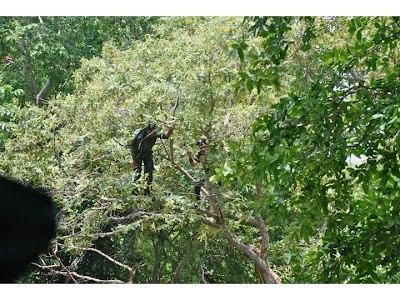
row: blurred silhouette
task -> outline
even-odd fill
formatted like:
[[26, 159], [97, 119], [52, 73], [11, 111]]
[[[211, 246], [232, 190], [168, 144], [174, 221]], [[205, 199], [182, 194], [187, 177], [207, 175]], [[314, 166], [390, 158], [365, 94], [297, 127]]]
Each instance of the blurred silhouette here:
[[51, 240], [55, 235], [56, 230], [55, 211], [51, 198], [44, 193], [36, 189], [30, 188], [14, 181], [0, 176], [0, 278], [0, 282], [5, 283], [13, 283], [28, 268], [29, 263], [37, 259], [38, 255], [46, 250]]

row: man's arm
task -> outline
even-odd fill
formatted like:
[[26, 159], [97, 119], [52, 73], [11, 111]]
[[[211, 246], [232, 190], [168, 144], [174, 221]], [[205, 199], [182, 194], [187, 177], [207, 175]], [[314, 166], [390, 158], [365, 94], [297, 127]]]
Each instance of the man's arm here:
[[197, 163], [198, 163], [198, 162], [197, 158], [196, 160], [193, 160], [192, 153], [193, 152], [189, 151], [187, 153], [189, 161], [189, 162], [193, 168]]
[[187, 153], [191, 166], [193, 166], [197, 165], [197, 163], [201, 162], [200, 158], [202, 154], [202, 152], [200, 151], [196, 154], [194, 159], [193, 160], [192, 153], [193, 152], [189, 151]]

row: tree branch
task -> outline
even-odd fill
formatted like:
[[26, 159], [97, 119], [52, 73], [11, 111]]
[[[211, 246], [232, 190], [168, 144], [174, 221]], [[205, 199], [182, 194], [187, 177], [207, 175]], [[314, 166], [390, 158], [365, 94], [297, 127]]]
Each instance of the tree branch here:
[[179, 104], [180, 98], [180, 92], [178, 92], [178, 96], [176, 102], [174, 106], [170, 111], [172, 114], [172, 116], [174, 116], [177, 108]]
[[26, 83], [24, 88], [25, 92], [25, 100], [28, 101], [34, 101], [37, 93], [36, 82], [36, 80], [30, 68], [31, 64], [31, 61], [29, 51], [22, 42], [21, 44], [17, 45], [17, 48], [21, 51], [21, 55], [24, 60], [23, 64], [22, 65], [22, 72]]
[[227, 105], [227, 112], [223, 123], [225, 127], [226, 126], [227, 126], [230, 120], [231, 113], [231, 109], [232, 103], [231, 98], [229, 95], [226, 97]]
[[214, 228], [219, 229], [220, 227], [215, 221], [210, 218], [199, 218], [200, 221], [205, 224], [209, 226]]
[[109, 261], [122, 268], [127, 270], [129, 272], [130, 276], [128, 283], [133, 283], [136, 273], [136, 269], [134, 270], [130, 267], [112, 258], [101, 251], [97, 249], [91, 248], [84, 248], [72, 246], [70, 246], [67, 248], [74, 249], [85, 251], [91, 251], [96, 253], [100, 255]]
[[194, 251], [193, 244], [192, 246], [189, 250], [183, 257], [178, 265], [175, 269], [173, 273], [171, 283], [177, 283], [179, 279], [180, 275], [180, 273], [185, 264], [187, 263], [192, 256]]
[[67, 267], [62, 263], [61, 259], [57, 257], [56, 252], [52, 249], [50, 249], [50, 251], [53, 256], [59, 263], [62, 268], [63, 269], [65, 270], [68, 276], [72, 281], [72, 282], [76, 284], [79, 283], [75, 280], [73, 275]]
[[54, 273], [59, 274], [65, 276], [69, 274], [70, 274], [77, 278], [87, 281], [92, 281], [98, 283], [109, 283], [116, 284], [114, 283], [122, 284], [126, 283], [120, 280], [103, 280], [92, 277], [81, 275], [75, 272], [68, 272], [70, 273], [54, 270], [53, 271]]
[[[268, 231], [263, 221], [263, 220], [259, 214], [256, 218], [260, 231], [262, 239], [261, 250], [260, 254], [263, 259], [268, 260], [269, 240], [269, 236]], [[262, 184], [260, 183], [256, 185], [256, 196], [257, 202], [261, 203], [262, 201]]]

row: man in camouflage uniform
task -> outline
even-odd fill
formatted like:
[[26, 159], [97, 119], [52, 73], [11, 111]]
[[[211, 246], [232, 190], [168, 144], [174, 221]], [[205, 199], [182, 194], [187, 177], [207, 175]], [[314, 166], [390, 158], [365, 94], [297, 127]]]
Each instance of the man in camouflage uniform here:
[[202, 168], [201, 172], [197, 172], [196, 176], [197, 181], [195, 183], [195, 191], [196, 199], [200, 201], [200, 191], [206, 180], [207, 173], [209, 173], [210, 169], [208, 168], [206, 160], [207, 158], [207, 142], [205, 138], [200, 138], [197, 143], [198, 147], [199, 145], [199, 150], [194, 159], [193, 160], [192, 152], [188, 151], [187, 153], [189, 160], [189, 162], [193, 168], [195, 166], [199, 163], [201, 163], [202, 167]]
[[[173, 126], [169, 128], [168, 132], [165, 134], [157, 134], [157, 129], [154, 124], [150, 124], [145, 128], [138, 133], [130, 144], [131, 153], [133, 160], [133, 164], [135, 176], [135, 183], [141, 176], [142, 165], [144, 165], [144, 173], [147, 174], [147, 186], [145, 191], [145, 195], [150, 195], [150, 187], [153, 180], [154, 163], [153, 162], [153, 153], [152, 149], [156, 142], [157, 138], [168, 139], [172, 135], [173, 131]], [[138, 192], [134, 190], [132, 192], [135, 196]]]

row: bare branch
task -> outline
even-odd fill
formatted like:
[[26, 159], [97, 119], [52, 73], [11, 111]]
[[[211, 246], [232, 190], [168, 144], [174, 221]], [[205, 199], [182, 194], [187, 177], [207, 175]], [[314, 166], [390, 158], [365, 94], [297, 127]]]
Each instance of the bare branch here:
[[105, 159], [111, 158], [113, 157], [109, 154], [106, 154], [104, 155], [90, 159], [83, 158], [82, 160], [85, 161], [94, 162], [99, 161]]
[[205, 224], [211, 227], [219, 229], [220, 227], [213, 219], [209, 218], [199, 218], [200, 221]]
[[233, 218], [237, 220], [243, 220], [248, 223], [255, 226], [258, 226], [258, 222], [255, 217], [250, 217], [248, 218], [244, 216], [244, 215], [240, 213], [236, 213], [232, 214], [226, 213], [226, 215]]
[[68, 276], [72, 281], [73, 283], [77, 284], [78, 282], [74, 279], [73, 275], [68, 268], [64, 265], [59, 257], [57, 257], [56, 252], [52, 249], [50, 249], [50, 251], [53, 256], [59, 263], [62, 268], [63, 269], [65, 270]]
[[224, 226], [223, 232], [228, 241], [237, 249], [245, 255], [254, 261], [257, 265], [261, 265], [264, 266], [265, 264], [257, 254], [257, 253], [252, 250], [249, 246], [240, 241], [237, 237], [232, 234], [227, 226]]
[[208, 140], [214, 140], [215, 138], [210, 132], [206, 130], [201, 126], [199, 126], [198, 131], [202, 134], [207, 137]]
[[178, 96], [175, 104], [173, 108], [172, 108], [170, 112], [172, 113], [172, 116], [174, 116], [177, 108], [179, 104], [180, 98], [180, 92], [178, 92]]
[[217, 216], [210, 211], [199, 207], [198, 208], [197, 206], [196, 210], [208, 216], [209, 217], [217, 218], [215, 217]]
[[[92, 277], [81, 275], [75, 272], [69, 272], [69, 274], [70, 274], [77, 278], [87, 281], [92, 281], [98, 283], [109, 283], [116, 284], [114, 283], [122, 284], [126, 283], [120, 280], [103, 280]], [[69, 275], [65, 272], [55, 270], [53, 270], [54, 273], [59, 274], [64, 276]]]
[[227, 126], [230, 120], [231, 113], [231, 109], [232, 103], [230, 95], [229, 94], [226, 98], [227, 104], [227, 112], [223, 123], [225, 127], [226, 126]]
[[41, 105], [45, 99], [46, 100], [48, 92], [51, 90], [52, 86], [51, 78], [49, 78], [38, 94], [34, 97], [36, 97], [36, 105], [41, 106]]
[[[182, 215], [172, 214], [165, 214], [150, 212], [142, 211], [138, 211], [130, 214], [129, 215], [120, 217], [112, 216], [109, 217], [109, 220], [118, 222], [128, 220], [133, 220], [142, 216], [145, 216], [157, 218], [164, 218], [169, 216], [172, 217], [183, 217]], [[142, 219], [137, 222], [145, 221]]]
[[[250, 218], [245, 217], [242, 213], [234, 213], [226, 212], [225, 215], [229, 217], [239, 221], [240, 220], [244, 221], [250, 224], [258, 227], [259, 226], [258, 222], [255, 217], [248, 217]], [[197, 207], [196, 210], [201, 213], [203, 213], [206, 215], [210, 217], [217, 218], [217, 216], [210, 211], [199, 207]]]
[[[269, 259], [268, 255], [269, 249], [269, 234], [263, 220], [259, 214], [256, 218], [260, 231], [262, 240], [261, 241], [261, 249], [259, 255], [265, 265], [257, 265], [262, 270], [261, 275], [264, 282], [269, 283], [280, 283], [281, 281], [280, 277], [269, 267]], [[256, 198], [258, 202], [262, 202], [262, 184], [258, 183], [256, 186]]]
[[84, 248], [72, 246], [69, 246], [69, 248], [74, 249], [85, 251], [91, 251], [96, 253], [107, 259], [109, 261], [122, 268], [126, 269], [130, 273], [130, 277], [128, 283], [133, 283], [136, 273], [136, 269], [134, 270], [130, 267], [112, 258], [101, 251], [97, 249], [91, 248]]
[[31, 264], [42, 269], [51, 269], [56, 268], [61, 266], [58, 265], [42, 265], [32, 262]]
[[170, 161], [174, 163], [175, 162], [174, 157], [173, 141], [173, 138], [170, 138]]

